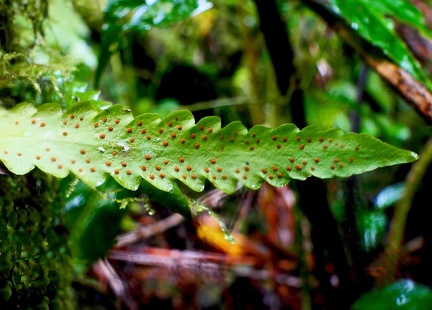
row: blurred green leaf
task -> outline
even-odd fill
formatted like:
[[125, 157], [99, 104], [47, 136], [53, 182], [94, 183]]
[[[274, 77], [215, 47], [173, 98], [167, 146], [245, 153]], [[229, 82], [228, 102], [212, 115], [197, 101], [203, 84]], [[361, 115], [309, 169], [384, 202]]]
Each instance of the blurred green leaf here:
[[102, 34], [102, 41], [100, 49], [99, 62], [95, 77], [95, 86], [98, 87], [102, 73], [109, 61], [111, 55], [125, 47], [128, 44], [124, 35], [129, 32], [142, 33], [148, 31], [153, 27], [163, 27], [176, 22], [182, 21], [191, 16], [202, 12], [212, 7], [212, 4], [204, 0], [178, 0], [174, 1], [168, 0], [148, 0], [144, 1], [130, 0], [109, 0], [105, 10], [105, 23]]
[[357, 214], [356, 221], [357, 219], [357, 228], [359, 232], [360, 237], [360, 241], [362, 248], [366, 251], [370, 251], [376, 248], [381, 242], [386, 230], [387, 224], [387, 218], [385, 214], [380, 210], [360, 210]]
[[349, 1], [343, 0], [329, 0], [334, 11], [348, 21], [352, 29], [369, 42], [378, 47], [393, 61], [411, 74], [418, 80], [424, 83], [432, 90], [432, 85], [422, 70], [420, 65], [404, 42], [399, 38], [394, 29], [394, 21], [390, 18], [395, 18], [407, 23], [426, 32], [425, 27], [421, 22], [421, 14], [412, 4], [407, 1], [402, 0], [392, 1], [386, 0], [382, 1], [364, 0]]
[[430, 310], [432, 303], [432, 293], [431, 289], [415, 282], [409, 279], [402, 279], [387, 286], [370, 291], [358, 299], [351, 307], [352, 310], [367, 310], [371, 309], [378, 310], [404, 309], [409, 310]]
[[62, 181], [62, 187], [66, 202], [64, 210], [65, 214], [63, 218], [65, 225], [70, 232], [69, 245], [73, 256], [77, 261], [87, 265], [104, 256], [113, 245], [116, 237], [121, 230], [121, 222], [128, 209], [124, 208], [120, 208], [120, 203], [115, 200], [130, 197], [131, 193], [117, 184], [112, 178], [108, 178], [99, 188], [100, 192], [82, 182], [69, 177]]

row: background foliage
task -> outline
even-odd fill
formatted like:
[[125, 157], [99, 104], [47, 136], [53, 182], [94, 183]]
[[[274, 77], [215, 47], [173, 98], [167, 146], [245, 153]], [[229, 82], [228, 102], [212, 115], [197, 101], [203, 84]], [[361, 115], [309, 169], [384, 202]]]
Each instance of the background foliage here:
[[[415, 166], [404, 165], [381, 169], [351, 178], [292, 182], [286, 187], [274, 188], [265, 184], [258, 192], [238, 187], [234, 195], [227, 196], [209, 185], [204, 193], [193, 193], [179, 183], [171, 195], [143, 183], [134, 193], [123, 189], [110, 179], [95, 190], [71, 177], [59, 181], [37, 170], [23, 177], [14, 176], [1, 166], [0, 283], [2, 295], [8, 306], [60, 305], [64, 308], [101, 306], [110, 309], [123, 306], [133, 309], [141, 307], [192, 308], [335, 309], [375, 307], [428, 309], [431, 297], [431, 231], [426, 212], [430, 181], [430, 115], [425, 114], [415, 94], [423, 92], [426, 99], [430, 91], [431, 13], [428, 1], [269, 1], [134, 1], [130, 0], [94, 1], [20, 1], [0, 0], [0, 105], [6, 109], [26, 101], [38, 106], [54, 101], [67, 110], [73, 102], [91, 100], [101, 109], [116, 101], [137, 114], [152, 112], [165, 116], [178, 109], [190, 109], [197, 120], [209, 115], [219, 115], [223, 126], [238, 119], [248, 128], [260, 124], [274, 127], [291, 121], [300, 128], [310, 125], [371, 134], [395, 146], [417, 152], [421, 159]], [[406, 70], [413, 79], [391, 79], [400, 68]], [[182, 213], [187, 221], [171, 211]]]

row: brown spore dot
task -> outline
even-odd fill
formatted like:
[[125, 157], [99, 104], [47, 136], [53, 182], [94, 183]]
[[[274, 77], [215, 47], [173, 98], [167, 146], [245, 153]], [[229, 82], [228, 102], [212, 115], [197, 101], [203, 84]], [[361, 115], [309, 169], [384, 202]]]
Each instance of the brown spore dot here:
[[205, 129], [203, 125], [202, 125], [198, 128], [202, 131]]
[[132, 131], [132, 127], [131, 129], [130, 127], [126, 129], [126, 131], [127, 133], [131, 133]]
[[129, 139], [129, 140], [132, 144], [135, 140], [133, 137]]
[[196, 143], [195, 145], [194, 143], [194, 147], [197, 149], [200, 148], [200, 144]]
[[142, 165], [144, 166], [141, 166], [141, 170], [144, 171], [146, 171], [147, 170], [146, 166]]
[[212, 179], [216, 180], [217, 178], [217, 176], [213, 174], [212, 177]]
[[73, 126], [76, 128], [79, 128], [80, 126], [81, 125], [77, 123]]
[[178, 166], [175, 166], [174, 169], [175, 172], [179, 172], [179, 170], [180, 170]]
[[17, 156], [21, 157], [19, 156], [22, 156], [22, 153], [19, 152], [18, 151]]
[[197, 175], [196, 174], [193, 174], [192, 173], [191, 178], [195, 180], [197, 177]]
[[51, 160], [52, 162], [56, 162], [54, 161], [58, 160], [54, 157], [52, 157]]
[[283, 142], [287, 142], [288, 138], [287, 140], [287, 137], [283, 137], [282, 140]]
[[170, 121], [167, 123], [168, 127], [172, 127], [173, 126], [173, 122], [171, 121]]
[[67, 120], [63, 120], [62, 123], [64, 125], [68, 124], [67, 123]]
[[269, 174], [268, 178], [269, 176], [269, 179], [273, 180], [272, 179], [274, 178], [273, 175], [274, 174]]
[[119, 174], [119, 170], [117, 169], [115, 169], [114, 172], [115, 174]]
[[81, 154], [85, 154], [87, 152], [83, 149], [81, 150], [80, 151]]
[[160, 171], [161, 170], [161, 166], [158, 165], [154, 168], [156, 168], [156, 170]]
[[119, 124], [120, 120], [118, 119], [117, 118], [114, 122], [116, 123], [114, 124]]
[[79, 121], [83, 121], [84, 118], [82, 117], [78, 118], [81, 120]]
[[272, 136], [272, 140], [275, 141], [277, 140], [277, 136]]
[[256, 133], [252, 133], [252, 137], [256, 137]]
[[274, 166], [272, 168], [273, 171], [278, 171], [278, 167]]
[[79, 168], [78, 171], [82, 173], [84, 171], [83, 168]]
[[354, 160], [354, 158], [352, 157], [351, 158], [350, 156], [349, 161], [351, 164]]
[[305, 147], [304, 143], [303, 145], [302, 143], [299, 147], [299, 149], [303, 150]]
[[260, 140], [258, 139], [257, 138], [255, 142], [258, 144], [260, 143]]
[[19, 125], [19, 121], [17, 121], [19, 120], [15, 121], [15, 125]]
[[50, 150], [50, 148], [48, 147], [44, 149], [46, 150], [44, 151], [49, 152]]
[[105, 134], [101, 133], [99, 136], [100, 139], [104, 139], [105, 138]]
[[72, 114], [68, 117], [70, 117], [70, 119], [74, 119], [75, 118], [74, 114]]
[[244, 174], [242, 178], [245, 180], [247, 179], [247, 176], [245, 175]]
[[31, 121], [32, 124], [35, 124], [36, 122], [35, 118], [34, 120], [33, 118]]
[[334, 158], [333, 162], [336, 163], [337, 163], [341, 160], [338, 158]]
[[39, 156], [38, 154], [36, 157], [37, 160], [40, 160], [41, 158], [40, 154]]
[[143, 122], [142, 121], [138, 121], [137, 124], [138, 126], [142, 126]]
[[168, 160], [164, 160], [163, 163], [165, 165], [167, 165], [169, 163]]
[[191, 135], [190, 133], [190, 138], [194, 139], [196, 136], [196, 134], [192, 133]]
[[62, 133], [63, 136], [67, 136], [68, 134], [66, 131]]
[[296, 138], [296, 141], [300, 141], [301, 139], [298, 135]]
[[183, 157], [180, 157], [179, 160], [179, 162], [183, 163], [185, 160]]
[[92, 161], [90, 159], [86, 159], [86, 163], [90, 163]]
[[249, 166], [245, 166], [244, 169], [245, 171], [249, 171], [250, 170]]
[[109, 130], [107, 131], [113, 131], [113, 127], [111, 126], [110, 125], [107, 129]]
[[279, 143], [276, 147], [278, 148], [276, 149], [280, 149], [281, 147], [281, 145]]
[[278, 178], [282, 178], [283, 174], [282, 176], [282, 173], [279, 173], [277, 174]]
[[183, 173], [182, 178], [186, 180], [187, 178], [188, 177], [184, 174]]
[[266, 168], [262, 168], [262, 170], [261, 170], [264, 174], [267, 173], [267, 169]]
[[126, 162], [122, 162], [121, 164], [124, 168], [125, 166], [126, 168], [127, 164]]
[[292, 167], [291, 166], [287, 166], [286, 169], [287, 171], [291, 171], [292, 169]]
[[76, 160], [72, 159], [71, 162], [71, 164], [75, 164], [76, 162]]
[[106, 161], [105, 165], [106, 163], [106, 166], [110, 167], [108, 166], [111, 166], [111, 162], [110, 161]]
[[207, 173], [209, 173], [209, 171], [210, 171], [208, 167], [207, 167], [203, 170]]
[[240, 169], [236, 168], [235, 171], [236, 173], [240, 173]]
[[250, 146], [249, 148], [251, 151], [254, 150], [254, 146]]
[[154, 173], [153, 175], [152, 173], [149, 175], [150, 179], [153, 179], [151, 180], [155, 179]]
[[332, 165], [330, 167], [332, 170], [336, 168], [334, 167], [336, 166]]
[[150, 134], [149, 136], [148, 134], [146, 137], [147, 140], [150, 140], [151, 138]]
[[330, 137], [328, 140], [329, 143], [332, 143], [333, 141], [332, 137], [331, 139]]
[[210, 161], [211, 164], [215, 164], [216, 162], [217, 161], [213, 158], [211, 158]]
[[91, 167], [90, 170], [91, 172], [95, 172], [97, 170], [93, 167]]
[[185, 139], [181, 139], [180, 141], [183, 145], [186, 141]]
[[101, 121], [104, 123], [108, 120], [107, 119], [106, 117], [103, 117]]
[[224, 136], [222, 135], [218, 138], [221, 140], [225, 139], [224, 138]]
[[319, 163], [320, 161], [321, 160], [317, 157], [315, 157], [314, 160], [315, 163]]
[[6, 154], [8, 154], [8, 151], [5, 150], [3, 153]]
[[307, 165], [307, 161], [302, 161], [302, 163], [304, 166]]
[[176, 134], [175, 133], [171, 133], [171, 137], [174, 138], [176, 138]]
[[159, 174], [160, 178], [165, 178], [165, 174], [163, 173], [161, 173]]
[[45, 127], [46, 125], [46, 123], [44, 122], [40, 122], [40, 127]]
[[213, 132], [213, 128], [208, 128], [207, 132], [208, 130], [208, 133], [212, 133]]
[[324, 149], [326, 149], [324, 150], [328, 149], [328, 145], [324, 145], [323, 148]]
[[292, 157], [288, 159], [290, 160], [289, 161], [292, 163], [294, 163], [295, 159]]
[[147, 154], [143, 157], [147, 160], [150, 160], [151, 159], [151, 155], [149, 154]]
[[128, 175], [131, 175], [132, 173], [132, 171], [130, 170], [126, 170], [126, 174]]
[[203, 135], [202, 138], [202, 140], [206, 141], [207, 139], [207, 135]]
[[301, 170], [302, 168], [302, 166], [298, 164], [294, 167], [298, 170]]
[[182, 126], [178, 125], [180, 126], [177, 126], [177, 128], [178, 130], [182, 130]]
[[146, 134], [146, 129], [142, 129], [141, 132], [142, 134]]
[[235, 138], [234, 137], [230, 137], [230, 142], [234, 142], [235, 140]]
[[344, 167], [344, 164], [343, 163], [339, 163], [339, 167], [342, 168]]
[[249, 144], [249, 139], [245, 139], [244, 142], [245, 144]]
[[357, 151], [359, 151], [360, 147], [358, 146], [356, 146], [355, 149]]
[[161, 127], [158, 131], [161, 135], [164, 131]]
[[58, 165], [57, 166], [58, 169], [62, 169], [64, 167], [60, 164]]
[[116, 156], [117, 152], [115, 151], [113, 151], [112, 154], [112, 156]]
[[315, 170], [314, 166], [312, 166], [310, 167], [311, 171], [314, 171]]
[[163, 146], [167, 147], [165, 146], [168, 146], [169, 143], [167, 142], [169, 141], [163, 141], [162, 145], [163, 143]]
[[307, 140], [308, 143], [311, 143], [312, 142], [312, 138], [310, 137], [308, 137]]
[[185, 168], [189, 171], [193, 170], [191, 169], [193, 168], [189, 165]]
[[223, 168], [222, 170], [222, 167], [218, 167], [217, 170], [218, 172], [222, 172]]

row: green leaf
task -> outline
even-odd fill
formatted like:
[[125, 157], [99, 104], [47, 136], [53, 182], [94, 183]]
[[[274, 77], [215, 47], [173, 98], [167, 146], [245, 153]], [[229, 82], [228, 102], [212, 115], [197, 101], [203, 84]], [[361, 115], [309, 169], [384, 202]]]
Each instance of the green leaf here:
[[140, 1], [134, 0], [109, 0], [105, 9], [105, 13], [104, 17], [105, 21], [104, 29], [102, 33], [102, 37], [101, 48], [98, 67], [95, 76], [95, 85], [98, 87], [101, 75], [109, 61], [110, 56], [126, 46], [127, 42], [124, 34], [129, 32], [142, 33], [147, 31], [154, 27], [164, 27], [173, 23], [182, 21], [191, 16], [202, 12], [212, 7], [212, 4], [206, 1], [194, 0], [178, 0], [174, 1], [170, 0]]
[[173, 181], [178, 180], [195, 191], [203, 191], [206, 179], [222, 191], [233, 193], [239, 181], [251, 189], [258, 189], [264, 180], [275, 186], [285, 186], [291, 178], [302, 180], [310, 176], [325, 178], [336, 176], [345, 177], [381, 167], [415, 161], [417, 157], [416, 153], [396, 148], [366, 134], [345, 133], [337, 129], [323, 130], [315, 126], [310, 126], [300, 130], [292, 124], [285, 124], [273, 130], [263, 126], [256, 126], [248, 131], [240, 122], [232, 122], [222, 129], [219, 117], [205, 117], [196, 124], [190, 111], [177, 111], [161, 119], [155, 114], [145, 114], [135, 117], [121, 105], [114, 105], [100, 113], [89, 101], [74, 105], [64, 113], [57, 104], [45, 104], [38, 109], [27, 103], [20, 104], [11, 110], [0, 110], [0, 159], [10, 171], [16, 174], [26, 174], [36, 166], [45, 172], [61, 178], [66, 177], [71, 171], [90, 186], [97, 186], [103, 183], [109, 173], [123, 187], [135, 191], [143, 179], [163, 191], [173, 191]]
[[402, 279], [385, 287], [384, 287], [370, 291], [364, 295], [353, 304], [351, 308], [353, 310], [363, 310], [374, 309], [378, 310], [397, 309], [404, 310], [402, 309], [417, 310], [427, 310], [431, 309], [432, 301], [432, 292], [430, 288], [419, 284], [409, 279]]
[[370, 251], [376, 248], [382, 242], [388, 223], [386, 214], [381, 210], [360, 210], [357, 214], [356, 218], [357, 224], [357, 228], [359, 232], [361, 245], [364, 250]]
[[392, 20], [387, 17], [391, 16], [418, 28], [426, 32], [426, 26], [419, 21], [423, 20], [420, 12], [411, 4], [407, 1], [403, 0], [392, 1], [388, 0], [383, 1], [365, 0], [348, 1], [344, 0], [330, 0], [331, 7], [337, 14], [342, 16], [358, 34], [372, 44], [378, 47], [393, 61], [411, 74], [418, 80], [424, 83], [430, 88], [432, 88], [430, 82], [422, 70], [420, 65], [404, 42], [399, 38], [394, 29], [394, 24]]
[[[115, 239], [121, 230], [121, 221], [128, 210], [125, 208], [120, 208], [119, 200], [126, 197], [130, 197], [132, 194], [114, 182], [112, 178], [108, 178], [104, 184], [99, 187], [99, 191], [89, 186], [82, 182], [74, 182], [77, 180], [69, 177], [62, 182], [63, 194], [65, 197], [65, 204], [63, 221], [70, 234], [68, 241], [73, 257], [79, 261], [87, 265], [106, 255], [107, 251], [113, 246]], [[100, 194], [102, 190], [104, 195]]]

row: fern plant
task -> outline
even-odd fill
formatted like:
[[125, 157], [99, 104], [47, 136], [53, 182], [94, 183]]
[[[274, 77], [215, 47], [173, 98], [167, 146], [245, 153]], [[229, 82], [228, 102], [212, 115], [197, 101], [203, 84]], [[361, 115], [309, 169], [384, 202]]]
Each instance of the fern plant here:
[[122, 186], [135, 191], [143, 179], [159, 189], [166, 191], [172, 190], [174, 180], [179, 180], [195, 191], [203, 191], [206, 179], [226, 193], [232, 193], [239, 182], [252, 189], [258, 189], [264, 180], [274, 186], [285, 186], [291, 178], [302, 180], [310, 176], [325, 178], [336, 176], [345, 177], [386, 166], [414, 161], [418, 158], [415, 153], [393, 147], [378, 140], [369, 135], [349, 133], [345, 134], [337, 129], [323, 130], [311, 125], [301, 130], [291, 124], [286, 124], [274, 129], [256, 125], [248, 131], [240, 122], [234, 122], [221, 129], [221, 120], [216, 117], [205, 117], [196, 124], [191, 113], [187, 111], [177, 111], [162, 119], [157, 114], [144, 114], [134, 118], [130, 111], [119, 105], [114, 105], [102, 111], [98, 111], [96, 103], [90, 101], [76, 104], [63, 113], [58, 104], [45, 104], [38, 109], [27, 103], [20, 104], [11, 110], [0, 110], [0, 159], [10, 171], [16, 174], [26, 174], [36, 166], [45, 172], [61, 178], [72, 172], [89, 185], [94, 186], [101, 185], [109, 174]]

